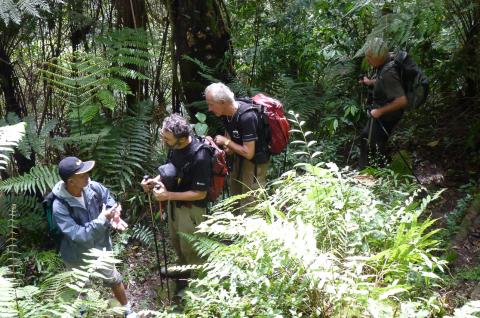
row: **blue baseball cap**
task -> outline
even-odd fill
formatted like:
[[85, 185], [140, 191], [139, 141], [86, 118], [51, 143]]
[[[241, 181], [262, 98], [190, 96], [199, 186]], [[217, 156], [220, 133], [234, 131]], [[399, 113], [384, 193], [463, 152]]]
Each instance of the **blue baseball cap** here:
[[59, 162], [59, 173], [63, 181], [67, 181], [71, 177], [76, 174], [80, 174], [88, 172], [93, 169], [95, 165], [95, 161], [87, 161], [83, 162], [83, 161], [76, 157], [71, 156], [63, 159]]

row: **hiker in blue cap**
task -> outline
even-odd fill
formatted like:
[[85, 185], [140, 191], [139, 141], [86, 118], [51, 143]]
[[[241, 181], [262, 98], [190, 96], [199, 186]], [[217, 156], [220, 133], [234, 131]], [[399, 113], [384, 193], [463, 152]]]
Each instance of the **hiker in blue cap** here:
[[[84, 265], [85, 254], [92, 248], [111, 250], [112, 246], [110, 235], [110, 229], [125, 230], [128, 225], [120, 218], [121, 206], [117, 204], [106, 187], [99, 183], [89, 179], [89, 172], [95, 167], [95, 161], [83, 161], [76, 157], [67, 157], [59, 162], [59, 173], [62, 179], [54, 187], [52, 191], [54, 200], [52, 206], [54, 220], [63, 234], [60, 246], [60, 253], [67, 267], [74, 268]], [[125, 317], [130, 318], [138, 317], [128, 301], [120, 273], [113, 267], [109, 269], [98, 269], [99, 273], [106, 277], [104, 281], [105, 285], [111, 287], [115, 297], [125, 309]]]

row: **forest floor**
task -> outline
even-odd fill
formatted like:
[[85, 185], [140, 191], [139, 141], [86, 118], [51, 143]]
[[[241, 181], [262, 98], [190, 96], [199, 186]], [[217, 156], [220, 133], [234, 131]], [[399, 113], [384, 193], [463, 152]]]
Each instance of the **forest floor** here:
[[[148, 246], [135, 240], [133, 244], [129, 245], [124, 254], [122, 273], [123, 274], [129, 300], [136, 311], [149, 310], [162, 311], [168, 305], [172, 304], [171, 299], [175, 287], [172, 280], [161, 279], [154, 245]], [[169, 264], [174, 263], [175, 259], [173, 248], [170, 244], [168, 236], [165, 241], [167, 252], [167, 259]], [[161, 245], [162, 240], [161, 233], [157, 233], [157, 238], [159, 246], [160, 260], [161, 266], [164, 266], [164, 259]]]
[[449, 106], [434, 113], [424, 108], [420, 114], [407, 114], [405, 121], [400, 124], [399, 134], [393, 138], [393, 143], [411, 154], [413, 170], [420, 181], [431, 193], [443, 189], [441, 196], [429, 206], [428, 211], [433, 219], [437, 219], [436, 226], [444, 232], [440, 237], [445, 240], [442, 244], [447, 250], [444, 256], [449, 262], [448, 273], [444, 276], [445, 286], [439, 293], [451, 308], [459, 306], [467, 299], [480, 299], [480, 220], [478, 206], [473, 205], [475, 195], [479, 194], [480, 172], [480, 141], [477, 137], [480, 131], [479, 123], [480, 119], [474, 105], [466, 103], [466, 106], [458, 104]]

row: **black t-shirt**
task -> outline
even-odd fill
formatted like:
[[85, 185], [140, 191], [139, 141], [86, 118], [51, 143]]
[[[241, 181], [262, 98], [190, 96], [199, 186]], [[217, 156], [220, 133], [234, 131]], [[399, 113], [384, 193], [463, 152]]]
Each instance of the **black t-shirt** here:
[[227, 116], [223, 116], [222, 119], [223, 123], [228, 134], [233, 141], [238, 144], [243, 145], [244, 142], [253, 141], [258, 139], [258, 117], [255, 111], [251, 110], [244, 113], [245, 110], [252, 107], [250, 104], [241, 101], [237, 101], [239, 106], [235, 114], [231, 117]]
[[[179, 180], [175, 192], [196, 191], [207, 191], [210, 185], [211, 179], [211, 153], [208, 149], [204, 148], [199, 149], [200, 145], [200, 141], [195, 137], [192, 136], [192, 142], [186, 147], [182, 149], [176, 149], [172, 150], [170, 155], [169, 160], [177, 169]], [[207, 207], [207, 200], [205, 200], [191, 201], [194, 205], [201, 207]], [[199, 150], [195, 153], [198, 148]]]

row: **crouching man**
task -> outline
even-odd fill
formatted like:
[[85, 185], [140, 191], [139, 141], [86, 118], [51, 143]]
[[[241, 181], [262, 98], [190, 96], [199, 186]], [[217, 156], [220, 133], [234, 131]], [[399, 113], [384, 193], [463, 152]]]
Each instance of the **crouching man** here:
[[[73, 268], [85, 265], [83, 261], [84, 254], [92, 248], [111, 250], [112, 246], [110, 235], [110, 229], [125, 230], [128, 226], [120, 217], [121, 207], [114, 201], [108, 189], [98, 182], [89, 180], [89, 173], [95, 165], [94, 161], [83, 162], [75, 157], [67, 157], [59, 162], [59, 173], [62, 179], [54, 187], [52, 191], [54, 198], [52, 208], [54, 220], [63, 234], [60, 246], [60, 253], [67, 267]], [[107, 278], [103, 282], [111, 288], [115, 297], [125, 309], [125, 317], [130, 318], [137, 317], [136, 313], [132, 310], [127, 298], [121, 275], [113, 266], [110, 270], [102, 269], [98, 271]]]

